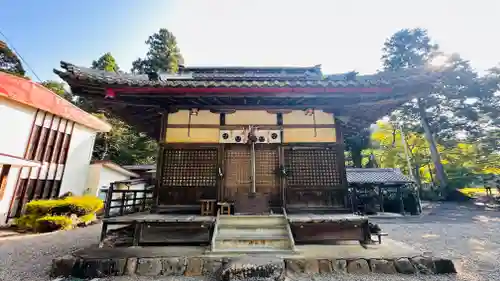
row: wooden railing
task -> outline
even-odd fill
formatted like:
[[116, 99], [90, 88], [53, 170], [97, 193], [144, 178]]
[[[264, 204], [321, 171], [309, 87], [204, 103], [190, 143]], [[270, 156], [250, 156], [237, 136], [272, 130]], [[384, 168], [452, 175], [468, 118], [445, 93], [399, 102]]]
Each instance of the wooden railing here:
[[132, 180], [128, 180], [115, 182], [112, 182], [107, 192], [104, 210], [104, 217], [106, 218], [150, 210], [154, 200], [153, 197], [153, 192], [154, 186], [149, 184], [149, 182], [143, 179], [136, 179]]

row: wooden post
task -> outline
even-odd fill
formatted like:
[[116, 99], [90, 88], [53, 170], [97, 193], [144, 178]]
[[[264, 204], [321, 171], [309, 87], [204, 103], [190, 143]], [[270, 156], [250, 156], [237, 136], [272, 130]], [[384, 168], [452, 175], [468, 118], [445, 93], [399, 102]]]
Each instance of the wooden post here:
[[398, 197], [400, 205], [400, 212], [403, 216], [405, 213], [403, 197], [403, 194], [401, 189], [401, 185], [398, 185], [397, 189]]
[[134, 224], [134, 228], [133, 241], [132, 245], [135, 246], [139, 246], [140, 237], [142, 234], [142, 224], [141, 222], [135, 221]]
[[161, 123], [160, 134], [158, 137], [158, 141], [159, 147], [158, 152], [156, 169], [155, 176], [156, 177], [155, 181], [155, 185], [153, 191], [153, 200], [151, 210], [152, 213], [155, 213], [157, 211], [159, 202], [159, 189], [161, 188], [161, 184], [163, 176], [164, 149], [164, 145], [165, 143], [168, 120], [168, 111], [161, 114]]
[[384, 212], [384, 208], [383, 203], [384, 205], [384, 200], [382, 190], [382, 184], [380, 184], [378, 185], [379, 201], [379, 208], [380, 212]]
[[102, 223], [102, 227], [101, 231], [100, 238], [99, 248], [101, 248], [105, 245], [103, 243], [106, 237], [108, 225], [106, 219], [110, 217], [110, 213], [114, 188], [114, 183], [111, 183], [106, 195], [106, 198], [104, 208], [104, 219]]

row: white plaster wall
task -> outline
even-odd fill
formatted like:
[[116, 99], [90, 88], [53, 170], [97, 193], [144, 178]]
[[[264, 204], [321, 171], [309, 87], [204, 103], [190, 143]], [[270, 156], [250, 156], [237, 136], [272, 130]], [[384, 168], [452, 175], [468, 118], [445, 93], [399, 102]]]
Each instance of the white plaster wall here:
[[[32, 125], [36, 114], [36, 109], [13, 102], [1, 97], [0, 98], [0, 131], [4, 133], [0, 137], [0, 153], [3, 153], [20, 157], [24, 157], [25, 150], [28, 143]], [[3, 197], [0, 201], [0, 225], [5, 224], [11, 200], [12, 199], [20, 168], [15, 167], [11, 167], [8, 176], [6, 188]]]
[[3, 134], [0, 138], [0, 153], [4, 153], [16, 156], [24, 157], [25, 149], [28, 143], [32, 125], [36, 114], [36, 109], [19, 104], [0, 97], [0, 130]]
[[131, 179], [130, 178], [130, 177], [103, 166], [101, 170], [100, 175], [99, 181], [97, 185], [97, 189], [105, 188], [109, 188], [110, 184], [113, 182], [127, 180]]
[[86, 183], [86, 186], [84, 194], [87, 195], [96, 195], [96, 188], [99, 182], [99, 180], [101, 169], [101, 165], [99, 164], [94, 164], [89, 166], [88, 175]]
[[111, 169], [104, 166], [100, 164], [95, 164], [90, 166], [89, 173], [89, 177], [87, 181], [87, 185], [86, 189], [89, 194], [100, 197], [105, 201], [105, 196], [101, 193], [101, 189], [105, 189], [109, 188], [110, 184], [117, 181], [129, 180], [130, 177]]
[[71, 192], [76, 195], [82, 195], [85, 191], [91, 158], [96, 134], [96, 132], [88, 128], [78, 124], [75, 124], [70, 142], [69, 150], [61, 185], [60, 194], [61, 195], [67, 192]]

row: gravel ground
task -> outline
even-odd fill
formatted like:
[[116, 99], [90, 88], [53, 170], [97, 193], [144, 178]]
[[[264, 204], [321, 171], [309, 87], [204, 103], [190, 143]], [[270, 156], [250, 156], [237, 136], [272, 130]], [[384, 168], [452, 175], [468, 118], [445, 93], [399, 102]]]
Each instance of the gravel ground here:
[[12, 237], [0, 239], [0, 281], [45, 281], [50, 280], [48, 273], [50, 269], [52, 259], [58, 257], [65, 255], [80, 248], [90, 246], [98, 242], [101, 226], [99, 223], [85, 228], [80, 228], [69, 231], [64, 231], [46, 234]]
[[[420, 280], [435, 281], [461, 280], [468, 281], [489, 281], [500, 280], [500, 212], [489, 212], [478, 210], [473, 207], [463, 206], [452, 203], [444, 203], [427, 210], [422, 217], [386, 219], [377, 221], [388, 234], [393, 239], [405, 242], [423, 251], [453, 259], [460, 274], [453, 276], [414, 276], [392, 275], [375, 275], [369, 276], [340, 275], [325, 277], [317, 276], [310, 278], [301, 278], [297, 280], [332, 281], [336, 280], [355, 281], [393, 280], [414, 281]], [[94, 225], [89, 227], [66, 232], [61, 232], [39, 236], [0, 239], [0, 280], [21, 281], [50, 280], [47, 274], [52, 259], [82, 247], [86, 247], [96, 243], [99, 235], [100, 225]], [[191, 281], [202, 280], [195, 278], [113, 277], [107, 281], [129, 281], [136, 280], [141, 281], [168, 280]]]

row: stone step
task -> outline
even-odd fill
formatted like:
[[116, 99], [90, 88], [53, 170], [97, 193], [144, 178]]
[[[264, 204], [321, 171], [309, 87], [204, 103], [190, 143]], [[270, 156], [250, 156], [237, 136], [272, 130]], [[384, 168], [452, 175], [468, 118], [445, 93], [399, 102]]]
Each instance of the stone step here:
[[216, 241], [223, 240], [234, 240], [232, 241], [245, 240], [247, 241], [252, 240], [285, 240], [289, 239], [287, 233], [281, 234], [253, 233], [247, 233], [245, 234], [241, 234], [237, 236], [233, 235], [229, 235], [219, 234], [215, 239]]
[[256, 216], [248, 215], [240, 215], [236, 216], [220, 216], [217, 223], [221, 226], [233, 225], [238, 226], [238, 225], [253, 226], [257, 226], [267, 228], [268, 226], [285, 225], [288, 223], [284, 217], [280, 215]]
[[212, 255], [216, 254], [214, 255], [216, 256], [221, 255], [221, 257], [227, 257], [227, 254], [235, 255], [236, 256], [241, 255], [245, 255], [249, 253], [254, 254], [268, 255], [274, 257], [276, 257], [276, 255], [292, 255], [296, 253], [292, 250], [286, 249], [262, 248], [263, 247], [254, 247], [252, 248], [244, 248], [222, 249], [215, 249], [211, 250], [209, 254]]
[[253, 249], [263, 249], [286, 250], [291, 250], [290, 242], [287, 237], [282, 239], [264, 240], [244, 240], [246, 239], [234, 240], [235, 239], [223, 240], [215, 239], [214, 244], [214, 249], [236, 249], [243, 250], [243, 249], [251, 251]]
[[219, 227], [218, 232], [218, 237], [239, 237], [246, 236], [244, 237], [257, 236], [280, 236], [287, 237], [288, 233], [287, 229], [283, 227], [269, 228], [231, 228]]
[[257, 224], [252, 222], [248, 223], [247, 221], [247, 224], [243, 223], [234, 224], [228, 223], [219, 223], [220, 228], [229, 229], [247, 230], [251, 231], [257, 229], [286, 229], [287, 225], [288, 224], [284, 223], [265, 225]]

